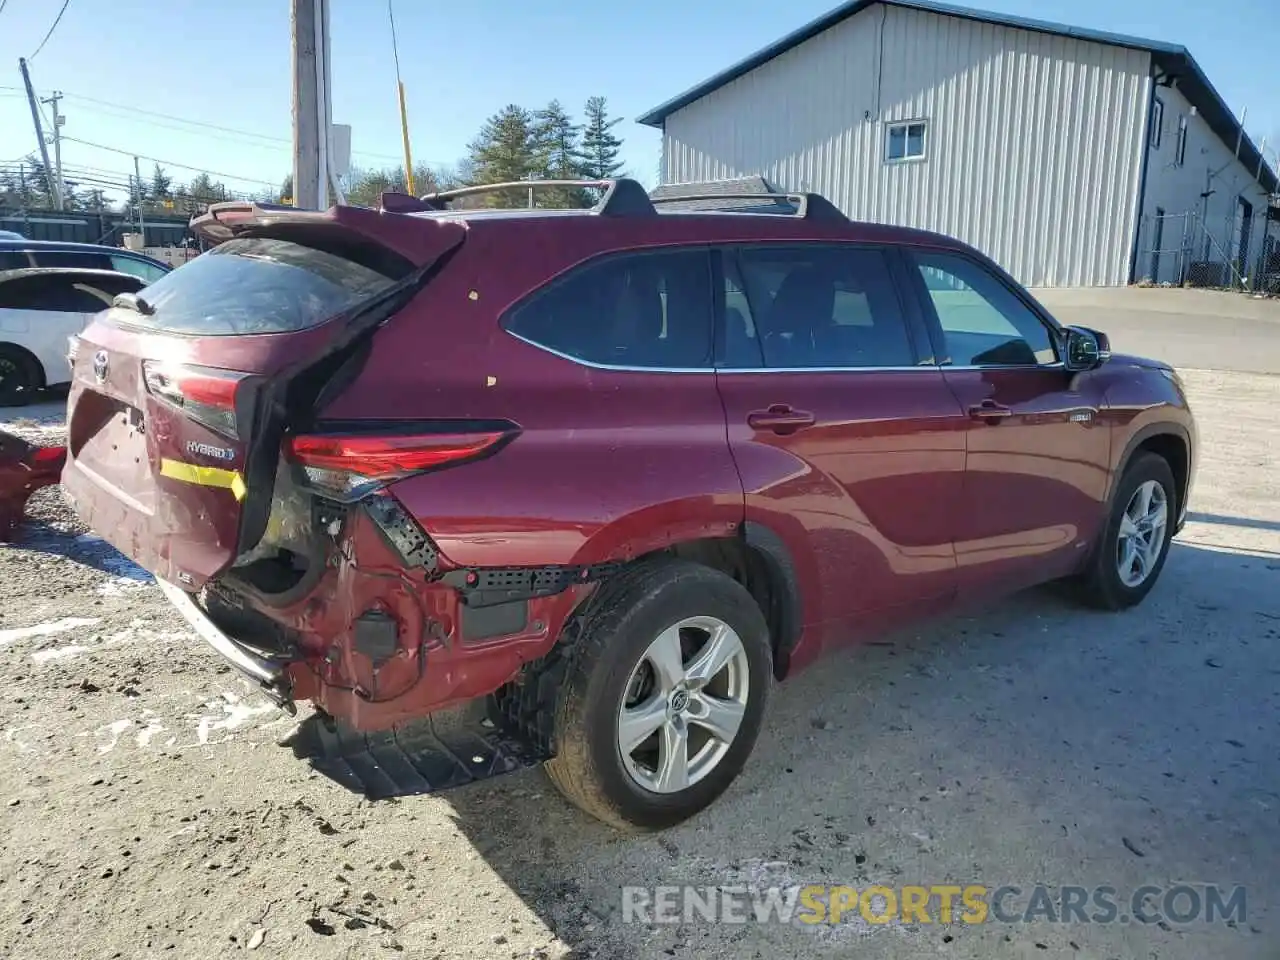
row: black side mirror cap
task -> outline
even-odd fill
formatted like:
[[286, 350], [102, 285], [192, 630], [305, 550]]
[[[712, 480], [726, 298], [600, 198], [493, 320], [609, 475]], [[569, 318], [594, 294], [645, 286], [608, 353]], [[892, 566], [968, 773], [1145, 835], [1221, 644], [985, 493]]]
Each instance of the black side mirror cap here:
[[1064, 366], [1069, 372], [1082, 372], [1095, 369], [1110, 358], [1111, 352], [1109, 339], [1106, 334], [1087, 328], [1074, 326], [1066, 328], [1065, 335]]

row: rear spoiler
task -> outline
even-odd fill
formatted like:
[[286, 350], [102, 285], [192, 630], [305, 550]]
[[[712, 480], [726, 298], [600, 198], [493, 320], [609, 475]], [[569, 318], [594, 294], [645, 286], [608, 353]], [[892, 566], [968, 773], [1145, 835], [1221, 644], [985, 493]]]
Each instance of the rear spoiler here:
[[324, 211], [300, 209], [292, 206], [251, 201], [230, 201], [211, 205], [205, 214], [192, 218], [189, 226], [197, 235], [216, 244], [235, 237], [291, 228], [313, 232], [318, 236], [356, 238], [378, 245], [422, 266], [432, 262], [462, 241], [466, 233], [465, 224], [420, 217], [408, 218], [394, 212], [349, 206], [334, 206]]

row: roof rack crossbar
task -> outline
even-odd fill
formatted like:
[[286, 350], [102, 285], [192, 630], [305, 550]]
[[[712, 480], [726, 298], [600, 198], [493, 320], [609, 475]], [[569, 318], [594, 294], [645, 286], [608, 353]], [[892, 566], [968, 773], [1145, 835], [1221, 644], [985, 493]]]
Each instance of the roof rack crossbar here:
[[467, 186], [427, 194], [417, 198], [426, 210], [446, 210], [448, 201], [464, 197], [509, 190], [540, 190], [562, 188], [597, 189], [604, 191], [601, 198], [590, 210], [601, 215], [653, 215], [655, 211], [646, 191], [636, 180], [622, 177], [614, 179], [553, 179], [525, 180]]
[[[794, 212], [779, 211], [779, 215], [785, 215], [801, 219], [847, 221], [847, 217], [826, 198], [817, 193], [782, 193], [760, 192], [747, 193], [721, 192], [702, 193], [651, 198], [651, 203], [656, 206], [695, 202], [704, 202], [718, 200], [735, 201], [739, 200], [789, 202], [795, 206]], [[723, 210], [689, 211], [694, 212], [733, 212], [732, 207]], [[749, 211], [754, 214], [761, 212], [756, 207]]]

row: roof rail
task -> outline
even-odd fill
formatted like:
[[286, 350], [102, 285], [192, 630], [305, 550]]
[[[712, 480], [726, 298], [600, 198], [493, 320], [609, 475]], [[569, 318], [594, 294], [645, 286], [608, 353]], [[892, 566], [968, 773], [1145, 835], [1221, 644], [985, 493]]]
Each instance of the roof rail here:
[[[652, 215], [656, 212], [643, 185], [630, 178], [611, 179], [557, 179], [525, 180], [467, 186], [428, 194], [416, 198], [419, 210], [445, 210], [449, 201], [457, 198], [508, 190], [537, 190], [561, 188], [586, 188], [603, 190], [602, 198], [590, 209], [596, 214], [608, 216], [625, 216]], [[407, 206], [398, 195], [393, 202], [398, 206], [395, 212], [408, 212]], [[384, 194], [384, 209], [388, 209], [385, 204], [388, 195]]]
[[[824, 196], [816, 193], [754, 193], [711, 192], [651, 198], [650, 202], [656, 206], [721, 200], [730, 201], [752, 200], [784, 201], [794, 205], [794, 211], [788, 212], [780, 207], [777, 214], [764, 212], [757, 208], [745, 209], [742, 213], [789, 216], [802, 219], [824, 221], [847, 222], [848, 218]], [[732, 205], [720, 208], [695, 208], [686, 212], [732, 213], [737, 212]]]

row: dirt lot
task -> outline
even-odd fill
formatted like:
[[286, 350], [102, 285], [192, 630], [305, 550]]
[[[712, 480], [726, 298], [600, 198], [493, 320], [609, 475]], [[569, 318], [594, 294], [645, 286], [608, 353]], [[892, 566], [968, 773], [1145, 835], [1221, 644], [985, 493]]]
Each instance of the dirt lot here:
[[[222, 957], [248, 950], [271, 957], [777, 957], [804, 956], [1024, 958], [1280, 958], [1280, 555], [1280, 378], [1188, 371], [1204, 442], [1191, 522], [1174, 547], [1162, 581], [1142, 608], [1114, 617], [1078, 611], [1050, 590], [1036, 590], [974, 616], [955, 618], [854, 651], [779, 688], [764, 737], [744, 777], [708, 814], [658, 837], [622, 838], [566, 806], [536, 769], [444, 795], [368, 803], [311, 770], [280, 742], [294, 726], [185, 630], [144, 574], [70, 523], [53, 490], [36, 502], [23, 541], [0, 551], [0, 957]], [[1056, 924], [770, 926], [693, 923], [652, 928], [621, 922], [621, 884], [947, 883], [1112, 885], [1121, 891], [1180, 882], [1247, 885], [1247, 917], [1230, 925]], [[57, 436], [56, 407], [45, 424], [24, 424], [30, 435]]]

